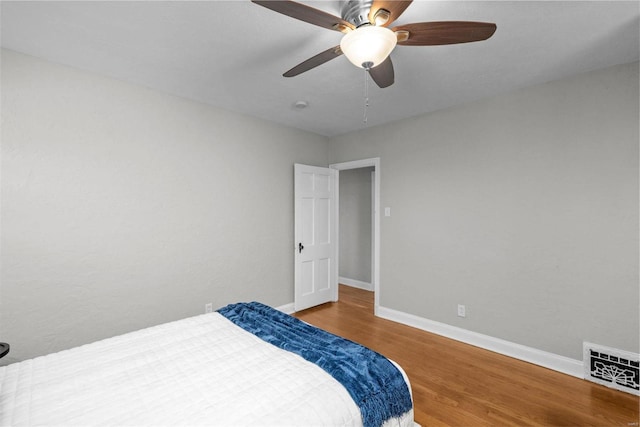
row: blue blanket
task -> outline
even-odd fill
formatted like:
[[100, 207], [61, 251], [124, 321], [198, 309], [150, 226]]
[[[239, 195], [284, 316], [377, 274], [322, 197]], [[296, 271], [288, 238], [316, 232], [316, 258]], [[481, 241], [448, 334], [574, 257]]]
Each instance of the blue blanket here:
[[399, 416], [411, 409], [412, 403], [410, 393], [401, 373], [387, 358], [361, 345], [312, 326], [293, 317], [258, 302], [232, 304], [222, 308], [218, 312], [237, 325], [279, 348], [295, 353], [325, 370], [345, 387], [360, 409], [364, 427], [377, 427], [390, 418]]

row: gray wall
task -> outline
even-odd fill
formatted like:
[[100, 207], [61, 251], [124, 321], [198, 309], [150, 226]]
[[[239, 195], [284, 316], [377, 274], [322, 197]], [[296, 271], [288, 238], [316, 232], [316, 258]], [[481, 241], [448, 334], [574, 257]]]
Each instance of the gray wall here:
[[[2, 98], [0, 340], [12, 343], [12, 352], [0, 362], [7, 363], [202, 312], [207, 301], [218, 307], [232, 301], [258, 299], [276, 306], [293, 302], [293, 162], [319, 165], [375, 157], [381, 157], [381, 207], [391, 206], [392, 217], [381, 217], [381, 305], [390, 308], [580, 360], [582, 340], [638, 352], [638, 174], [638, 64], [623, 65], [525, 89], [467, 105], [329, 140], [7, 51], [2, 51]], [[467, 306], [467, 319], [455, 317], [458, 302]]]
[[205, 303], [212, 302], [215, 308], [241, 300], [260, 300], [276, 306], [293, 302], [293, 162], [327, 166], [328, 143], [325, 138], [234, 114], [139, 87], [2, 50], [2, 128], [0, 340], [12, 343], [11, 353], [0, 361], [5, 364], [156, 324], [204, 312]]
[[371, 280], [372, 208], [372, 182], [371, 175], [373, 167], [339, 171], [339, 222], [340, 226], [339, 233], [339, 276], [350, 279], [370, 284]]
[[[390, 308], [568, 357], [582, 360], [582, 340], [636, 352], [639, 345], [638, 208], [639, 74], [636, 62], [532, 87], [463, 106], [331, 139], [329, 160], [333, 163], [373, 157], [381, 157], [381, 206], [391, 206], [392, 217], [381, 217], [381, 305]], [[466, 304], [467, 318], [456, 317], [456, 304]]]

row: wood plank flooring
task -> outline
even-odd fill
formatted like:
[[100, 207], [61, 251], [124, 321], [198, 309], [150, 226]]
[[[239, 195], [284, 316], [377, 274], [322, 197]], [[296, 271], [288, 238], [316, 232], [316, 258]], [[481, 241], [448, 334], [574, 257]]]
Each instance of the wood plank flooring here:
[[639, 397], [611, 389], [563, 374], [384, 319], [373, 316], [373, 292], [340, 285], [340, 302], [326, 304], [296, 313], [295, 316], [319, 327], [367, 346], [399, 363], [407, 373], [411, 382], [415, 409], [415, 420], [423, 426], [613, 426], [633, 427], [639, 425]]

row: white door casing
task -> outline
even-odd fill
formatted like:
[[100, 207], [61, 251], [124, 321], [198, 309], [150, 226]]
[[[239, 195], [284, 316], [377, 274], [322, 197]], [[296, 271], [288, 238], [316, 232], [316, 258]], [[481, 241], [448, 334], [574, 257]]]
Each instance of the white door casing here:
[[[380, 300], [380, 204], [380, 186], [381, 188], [380, 158], [369, 158], [360, 160], [331, 164], [330, 168], [337, 171], [356, 169], [366, 167], [374, 167], [372, 203], [373, 207], [372, 254], [372, 275], [371, 279], [374, 290], [374, 314], [378, 315]], [[339, 197], [337, 197], [334, 204], [337, 217], [339, 210]], [[340, 247], [336, 247], [337, 254]], [[339, 192], [336, 187], [336, 194]], [[340, 228], [338, 223], [336, 228]], [[338, 181], [336, 177], [336, 186]], [[336, 294], [336, 301], [338, 297]]]
[[337, 253], [337, 236], [335, 203], [336, 199], [335, 186], [337, 171], [327, 168], [294, 164], [295, 221], [295, 252], [294, 267], [295, 273], [294, 300], [295, 312], [337, 299], [337, 287], [338, 277], [336, 257]]

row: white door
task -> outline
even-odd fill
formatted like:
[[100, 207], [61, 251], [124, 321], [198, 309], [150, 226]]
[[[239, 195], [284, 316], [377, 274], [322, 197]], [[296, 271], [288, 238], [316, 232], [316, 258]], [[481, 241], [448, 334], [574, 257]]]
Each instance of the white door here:
[[295, 296], [294, 300], [295, 310], [298, 311], [337, 299], [337, 278], [336, 258], [337, 250], [336, 239], [335, 185], [337, 171], [326, 168], [294, 164], [295, 218]]

